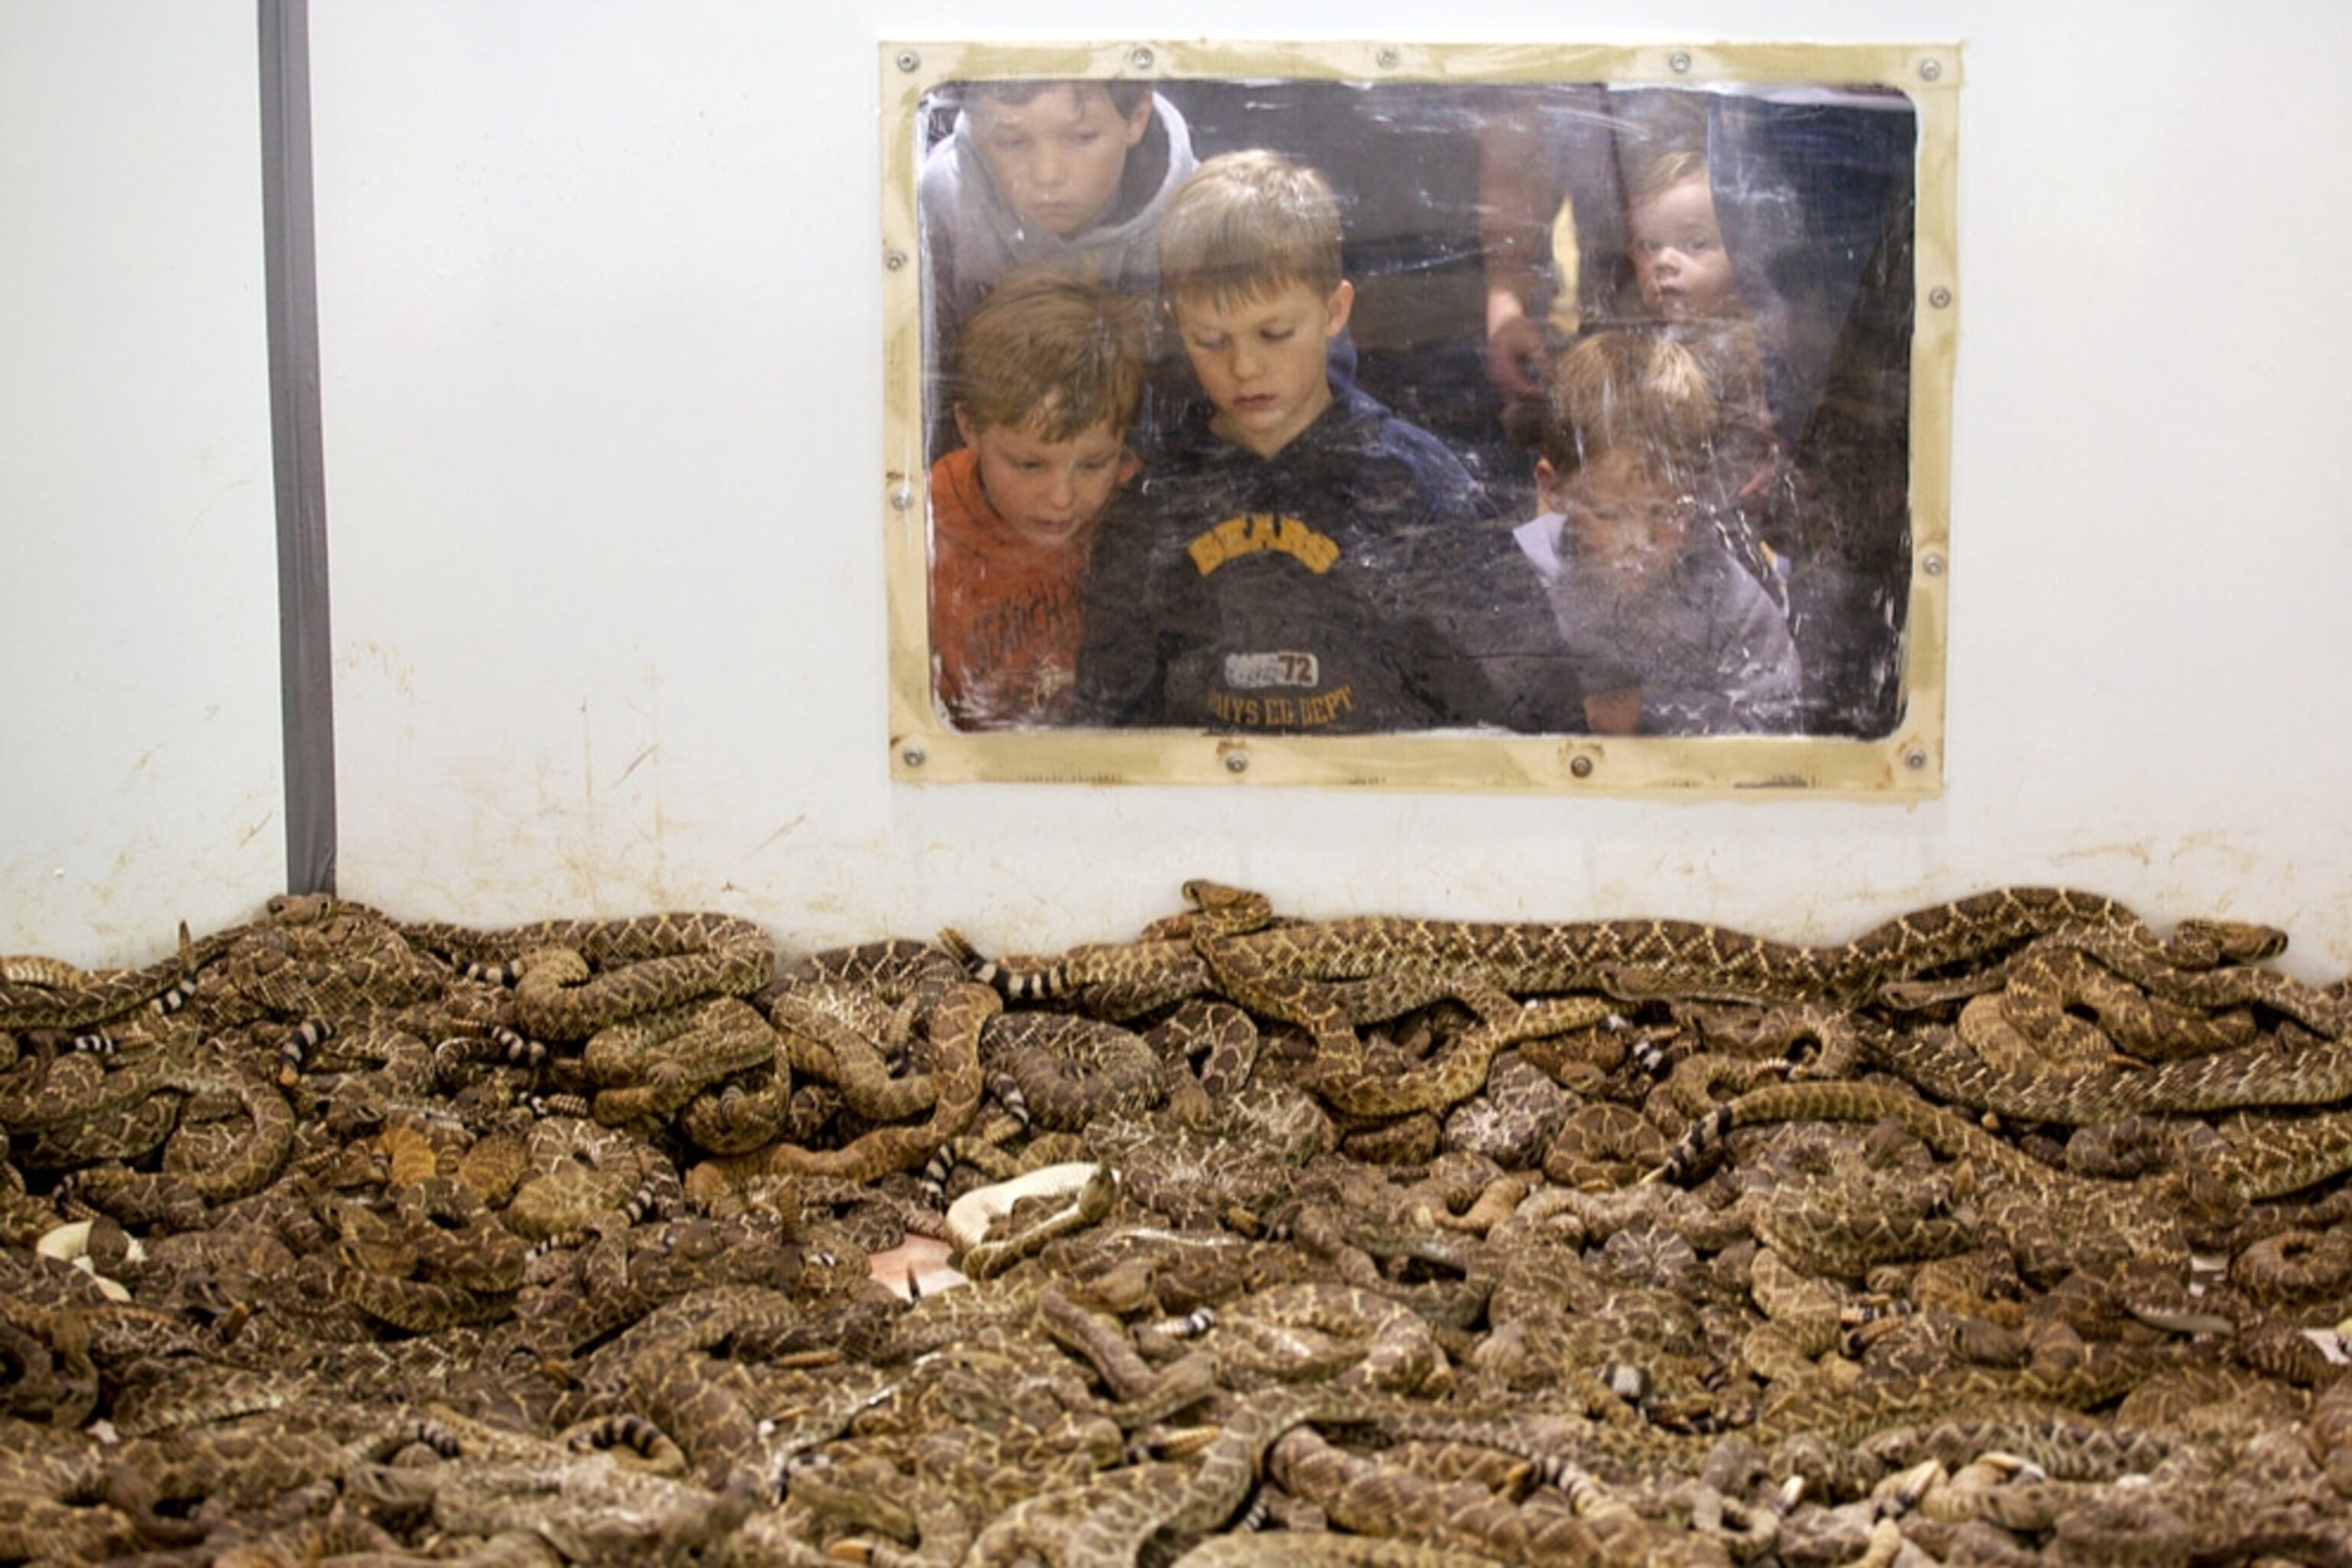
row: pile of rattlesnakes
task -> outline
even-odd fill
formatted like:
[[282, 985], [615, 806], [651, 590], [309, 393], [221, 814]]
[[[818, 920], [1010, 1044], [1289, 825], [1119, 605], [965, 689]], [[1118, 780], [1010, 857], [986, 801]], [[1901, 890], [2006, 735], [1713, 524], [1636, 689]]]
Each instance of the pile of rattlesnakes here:
[[[2130, 909], [2067, 889], [2001, 889], [1813, 947], [1672, 920], [1505, 925], [1399, 919], [1282, 920], [1255, 895], [1197, 883], [1187, 909], [1140, 935], [1034, 962], [984, 956], [953, 933], [779, 960], [754, 923], [697, 912], [479, 930], [296, 898], [139, 969], [94, 974], [41, 955], [0, 961], [0, 1563], [1519, 1563], [2352, 1561], [2352, 993], [2290, 978], [2273, 929], [2189, 919], [2160, 936]], [[971, 1279], [907, 1302], [874, 1265], [909, 1236], [938, 1237]]]

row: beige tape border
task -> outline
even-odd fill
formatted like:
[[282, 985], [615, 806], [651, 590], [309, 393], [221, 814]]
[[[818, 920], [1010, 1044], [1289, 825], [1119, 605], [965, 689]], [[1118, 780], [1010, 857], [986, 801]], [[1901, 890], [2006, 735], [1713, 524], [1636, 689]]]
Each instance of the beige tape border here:
[[[886, 42], [879, 45], [885, 398], [882, 500], [889, 620], [889, 744], [892, 778], [908, 783], [1205, 784], [1668, 796], [1853, 796], [1914, 801], [1940, 794], [1945, 763], [1945, 671], [1950, 550], [1951, 410], [1960, 301], [1957, 268], [1958, 94], [1964, 77], [1959, 43], [1659, 43], [1630, 45], [1129, 40], [1086, 42]], [[1066, 730], [962, 734], [945, 725], [929, 697], [916, 170], [918, 112], [924, 95], [948, 80], [1049, 76], [1443, 81], [1779, 82], [1875, 83], [1903, 89], [1918, 112], [1911, 414], [1913, 556], [1901, 725], [1882, 741], [1774, 737], [1626, 738], [1506, 736], [1474, 733], [1328, 736]]]

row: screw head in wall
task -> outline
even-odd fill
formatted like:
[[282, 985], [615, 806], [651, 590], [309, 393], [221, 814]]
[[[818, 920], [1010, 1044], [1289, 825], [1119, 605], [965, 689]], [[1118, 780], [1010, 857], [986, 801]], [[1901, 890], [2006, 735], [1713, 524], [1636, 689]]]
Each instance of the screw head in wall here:
[[1590, 756], [1579, 755], [1571, 759], [1570, 765], [1570, 773], [1575, 777], [1580, 779], [1590, 777], [1594, 770], [1594, 763]]
[[1928, 765], [1929, 756], [1925, 747], [1914, 746], [1904, 751], [1902, 760], [1905, 766], [1913, 771], [1922, 771]]
[[1149, 70], [1154, 66], [1156, 57], [1153, 50], [1148, 46], [1138, 46], [1130, 50], [1129, 60], [1130, 67], [1137, 70]]
[[1393, 47], [1384, 47], [1376, 51], [1375, 62], [1382, 69], [1394, 69], [1402, 60], [1400, 51]]
[[1945, 571], [1946, 563], [1944, 556], [1938, 552], [1929, 551], [1921, 557], [1921, 570], [1930, 577], [1940, 576]]
[[1952, 304], [1953, 295], [1951, 289], [1944, 286], [1937, 286], [1930, 289], [1927, 299], [1931, 307], [1940, 310], [1948, 308]]
[[1919, 75], [1923, 80], [1933, 82], [1940, 79], [1943, 68], [1939, 60], [1932, 58], [1922, 60], [1919, 66]]
[[920, 57], [917, 52], [909, 49], [899, 51], [895, 58], [895, 63], [901, 71], [910, 73], [920, 68]]
[[1239, 752], [1233, 752], [1226, 754], [1223, 760], [1224, 768], [1231, 773], [1239, 774], [1246, 772], [1249, 766], [1249, 760], [1246, 754]]
[[902, 749], [901, 759], [906, 765], [911, 768], [919, 768], [927, 762], [927, 752], [923, 747], [918, 744], [908, 744]]
[[1677, 49], [1669, 55], [1667, 62], [1671, 69], [1677, 74], [1686, 73], [1692, 68], [1693, 58], [1689, 51]]

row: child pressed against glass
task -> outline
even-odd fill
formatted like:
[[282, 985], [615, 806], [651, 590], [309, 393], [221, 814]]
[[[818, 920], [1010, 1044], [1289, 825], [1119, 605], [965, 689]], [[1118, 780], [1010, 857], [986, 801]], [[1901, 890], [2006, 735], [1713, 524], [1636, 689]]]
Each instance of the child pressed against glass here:
[[927, 155], [919, 184], [940, 347], [961, 319], [1002, 278], [1017, 269], [1047, 264], [1131, 287], [1149, 286], [1158, 215], [1195, 163], [1188, 130], [1175, 107], [1141, 82], [1054, 79], [982, 82], [967, 85], [953, 127]]
[[1710, 176], [1703, 153], [1686, 151], [1663, 156], [1632, 174], [1628, 189], [1630, 240], [1627, 252], [1644, 306], [1658, 318], [1674, 321], [1746, 315], [1747, 309], [1716, 216]]
[[1135, 304], [1104, 285], [1052, 272], [1009, 278], [973, 312], [960, 339], [952, 416], [964, 443], [931, 468], [930, 634], [936, 698], [957, 728], [978, 730], [1056, 721], [1066, 715], [1082, 632], [1081, 589], [1097, 524], [1115, 489], [1136, 470], [1125, 441], [1140, 403], [1147, 367], [1142, 325]]
[[[1731, 510], [1720, 519], [1727, 543], [1778, 605], [1787, 605], [1781, 577], [1787, 567], [1797, 500], [1792, 470], [1783, 458], [1769, 389], [1765, 341], [1780, 303], [1758, 278], [1744, 287], [1717, 222], [1710, 170], [1703, 152], [1686, 149], [1664, 153], [1635, 168], [1628, 176], [1629, 263], [1645, 310], [1673, 338], [1689, 349], [1705, 373], [1717, 406], [1709, 450], [1716, 477], [1729, 493]], [[1761, 310], [1749, 290], [1762, 294]]]
[[1523, 729], [1552, 728], [1561, 689], [1555, 642], [1528, 574], [1469, 474], [1442, 443], [1336, 375], [1328, 346], [1348, 325], [1354, 292], [1341, 271], [1341, 220], [1330, 189], [1315, 172], [1271, 153], [1251, 150], [1211, 159], [1177, 192], [1161, 221], [1160, 268], [1167, 312], [1206, 401], [1164, 433], [1165, 458], [1113, 503], [1090, 573], [1077, 717], [1089, 723], [1278, 731], [1386, 731], [1491, 723]]
[[1712, 734], [1789, 730], [1797, 723], [1800, 668], [1786, 617], [1718, 531], [1729, 508], [1711, 447], [1721, 431], [1719, 409], [1703, 367], [1686, 345], [1659, 332], [1619, 329], [1582, 338], [1553, 367], [1537, 485], [1544, 512], [1517, 532], [1544, 582], [1581, 692], [1585, 720], [1597, 734]]

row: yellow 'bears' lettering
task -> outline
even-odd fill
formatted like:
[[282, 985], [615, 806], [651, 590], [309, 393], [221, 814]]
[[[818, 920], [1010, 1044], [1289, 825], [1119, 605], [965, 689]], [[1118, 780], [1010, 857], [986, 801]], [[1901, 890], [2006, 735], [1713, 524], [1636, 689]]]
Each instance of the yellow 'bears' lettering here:
[[1261, 513], [1227, 518], [1196, 537], [1186, 547], [1201, 575], [1206, 576], [1234, 557], [1269, 549], [1291, 556], [1318, 574], [1327, 572], [1342, 552], [1337, 542], [1295, 517]]

